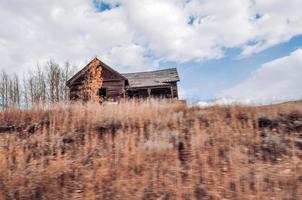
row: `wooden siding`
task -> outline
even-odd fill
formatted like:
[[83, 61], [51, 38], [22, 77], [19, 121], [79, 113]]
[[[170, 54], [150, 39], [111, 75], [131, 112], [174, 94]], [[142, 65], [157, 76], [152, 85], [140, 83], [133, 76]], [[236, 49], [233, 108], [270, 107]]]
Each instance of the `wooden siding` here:
[[168, 83], [164, 84], [166, 85], [152, 86], [148, 87], [132, 88], [127, 88], [126, 93], [126, 95], [130, 97], [131, 98], [144, 98], [148, 97], [165, 98], [178, 98], [177, 82], [172, 82]]
[[[124, 97], [125, 91], [124, 92], [125, 84], [125, 79], [118, 74], [104, 66], [97, 60], [94, 60], [96, 61], [90, 63], [88, 67], [88, 68], [93, 65], [97, 64], [102, 69], [101, 72], [102, 83], [100, 85], [100, 89], [102, 88], [106, 88], [106, 95], [105, 99], [115, 99], [119, 98]], [[70, 99], [73, 100], [82, 100], [86, 101], [89, 100], [89, 97], [82, 97], [82, 88], [84, 87], [85, 83], [85, 82], [89, 76], [89, 69], [85, 70], [87, 71], [84, 71], [75, 78], [69, 86], [70, 92]]]
[[101, 68], [101, 83], [97, 83], [100, 85], [101, 94], [105, 94], [106, 96], [102, 97], [106, 100], [117, 100], [121, 98], [130, 97], [135, 97], [144, 98], [149, 97], [172, 98], [178, 98], [177, 82], [179, 81], [177, 70], [175, 68], [150, 72], [143, 72], [135, 73], [121, 74], [111, 68], [96, 58], [95, 58], [86, 66], [70, 79], [67, 84], [70, 90], [70, 100], [82, 100], [86, 101], [89, 100], [89, 97], [82, 98], [83, 89], [89, 78], [93, 78], [89, 72], [90, 68], [97, 66]]
[[117, 80], [115, 81], [103, 81], [103, 83], [102, 88], [106, 88], [107, 94], [106, 98], [109, 99], [115, 99], [124, 97], [125, 92], [124, 89], [124, 80]]

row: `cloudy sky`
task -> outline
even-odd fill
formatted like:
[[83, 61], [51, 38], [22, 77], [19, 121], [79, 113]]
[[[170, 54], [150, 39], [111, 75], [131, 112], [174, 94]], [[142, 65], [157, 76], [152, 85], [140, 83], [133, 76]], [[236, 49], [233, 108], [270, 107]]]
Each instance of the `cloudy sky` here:
[[226, 1], [216, 0], [88, 0], [53, 0], [49, 1], [33, 0], [0, 0], [0, 68], [10, 72], [23, 73], [39, 64], [44, 64], [48, 59], [53, 59], [60, 63], [68, 61], [80, 68], [91, 59], [96, 56], [120, 72], [128, 72], [160, 69], [170, 67], [177, 67], [181, 77], [180, 90], [182, 98], [207, 100], [219, 97], [246, 98], [258, 100], [285, 100], [302, 98], [302, 0], [230, 0]]

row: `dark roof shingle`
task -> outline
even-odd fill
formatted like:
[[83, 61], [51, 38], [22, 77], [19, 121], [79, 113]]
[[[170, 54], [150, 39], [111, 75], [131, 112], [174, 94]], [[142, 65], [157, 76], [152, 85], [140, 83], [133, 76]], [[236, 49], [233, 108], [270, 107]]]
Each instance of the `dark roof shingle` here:
[[167, 83], [171, 82], [175, 82], [179, 81], [179, 77], [176, 68], [170, 68], [172, 69], [168, 69], [153, 71], [147, 72], [129, 73], [125, 73], [121, 74], [127, 79], [128, 79], [130, 89], [131, 88], [148, 87], [153, 86], [155, 86], [170, 85]]

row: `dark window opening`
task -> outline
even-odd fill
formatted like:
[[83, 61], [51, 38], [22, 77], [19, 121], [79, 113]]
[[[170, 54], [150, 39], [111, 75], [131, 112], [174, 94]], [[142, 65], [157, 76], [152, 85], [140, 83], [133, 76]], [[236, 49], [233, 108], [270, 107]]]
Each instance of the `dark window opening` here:
[[151, 90], [151, 96], [158, 98], [171, 98], [172, 94], [171, 96], [171, 89], [169, 88], [155, 88]]
[[148, 96], [148, 90], [146, 89], [139, 89], [137, 90], [131, 90], [127, 92], [128, 96], [131, 98], [147, 98]]
[[99, 89], [99, 96], [102, 97], [106, 97], [107, 95], [107, 89], [106, 88], [103, 88]]

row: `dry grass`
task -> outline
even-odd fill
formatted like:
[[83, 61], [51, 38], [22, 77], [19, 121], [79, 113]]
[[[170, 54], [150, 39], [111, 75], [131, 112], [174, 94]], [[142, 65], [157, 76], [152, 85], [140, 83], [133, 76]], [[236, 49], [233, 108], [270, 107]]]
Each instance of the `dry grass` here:
[[34, 108], [30, 110], [8, 109], [0, 113], [0, 199], [163, 199], [301, 199], [302, 171], [302, 103], [295, 103], [261, 107], [231, 107], [189, 108], [183, 104], [175, 102], [149, 100], [144, 102], [134, 101], [126, 102], [116, 105], [104, 105], [88, 104], [58, 105], [46, 108]]

